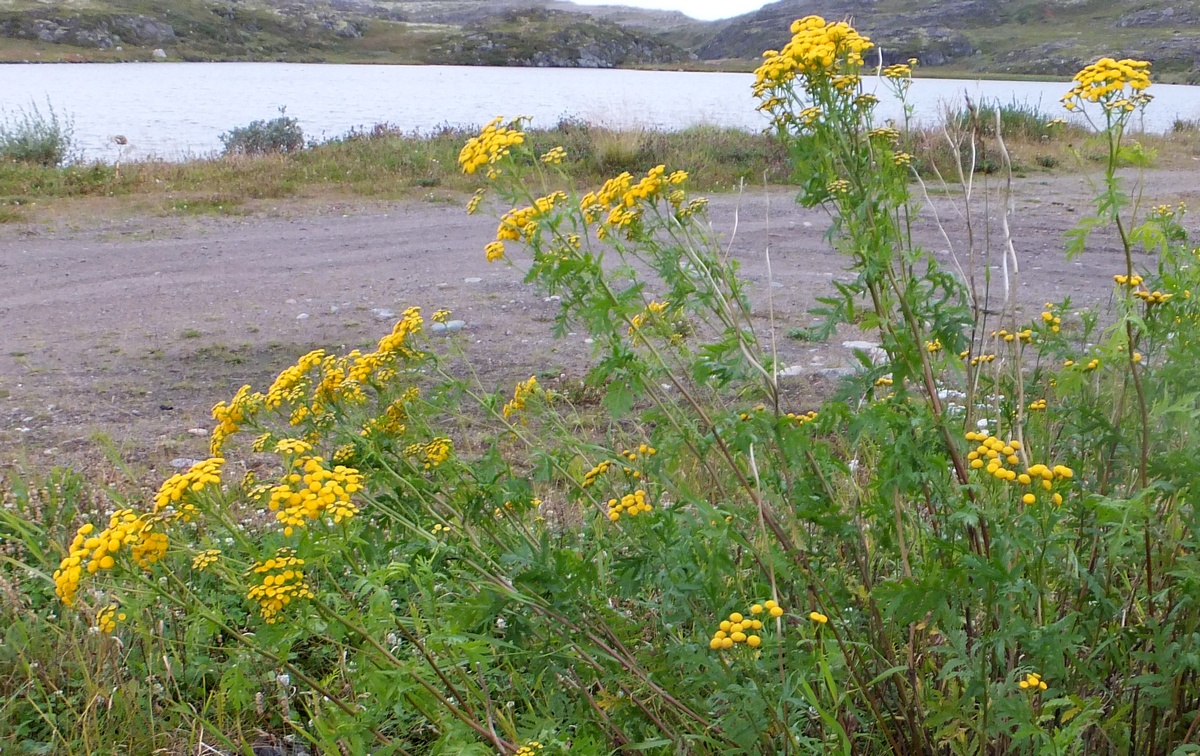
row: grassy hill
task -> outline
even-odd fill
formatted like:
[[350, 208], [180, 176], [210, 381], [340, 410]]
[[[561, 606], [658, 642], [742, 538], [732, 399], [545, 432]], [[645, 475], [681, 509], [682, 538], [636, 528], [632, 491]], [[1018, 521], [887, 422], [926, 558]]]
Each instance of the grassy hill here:
[[722, 22], [702, 23], [679, 13], [648, 11], [618, 6], [578, 6], [564, 0], [0, 0], [0, 60], [148, 60], [157, 48], [175, 60], [250, 60], [616, 67], [654, 67], [750, 70], [763, 49], [777, 48], [787, 40], [790, 20], [813, 13], [851, 20], [880, 44], [886, 62], [918, 56], [926, 73], [944, 75], [1040, 76], [1069, 74], [1101, 54], [1150, 58], [1160, 81], [1200, 82], [1200, 0], [781, 0], [752, 13]]

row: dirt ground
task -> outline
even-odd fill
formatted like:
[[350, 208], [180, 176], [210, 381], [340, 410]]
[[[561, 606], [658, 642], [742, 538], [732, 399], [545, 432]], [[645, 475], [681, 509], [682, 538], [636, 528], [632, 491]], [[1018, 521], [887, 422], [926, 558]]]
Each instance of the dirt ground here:
[[[105, 446], [146, 475], [169, 474], [171, 459], [205, 456], [211, 406], [247, 382], [263, 390], [278, 371], [316, 346], [342, 350], [375, 343], [405, 307], [451, 308], [467, 327], [448, 338], [459, 339], [484, 379], [498, 385], [532, 374], [582, 376], [590, 352], [583, 332], [554, 340], [550, 332], [557, 306], [523, 283], [520, 265], [487, 264], [482, 249], [494, 234], [495, 220], [483, 212], [471, 218], [463, 212], [466, 197], [438, 193], [390, 204], [298, 201], [265, 206], [244, 217], [161, 217], [83, 203], [37, 224], [0, 225], [0, 466], [43, 469], [58, 465], [86, 465], [105, 459]], [[822, 345], [788, 338], [787, 332], [813, 323], [809, 310], [846, 265], [824, 238], [830, 221], [822, 211], [799, 208], [790, 187], [711, 196], [711, 219], [750, 281], [762, 328], [771, 294], [782, 361], [799, 373], [792, 380], [820, 384], [857, 362], [843, 342], [864, 337], [848, 331]], [[1066, 261], [1062, 235], [1090, 210], [1091, 189], [1080, 175], [1017, 179], [1011, 224], [1022, 271], [1019, 298], [1032, 313], [1046, 301], [1071, 297], [1076, 304], [1108, 303], [1121, 256], [1113, 238], [1099, 234], [1082, 258]], [[1194, 171], [1156, 171], [1147, 175], [1145, 205], [1200, 201], [1200, 163]], [[966, 265], [966, 236], [960, 195], [941, 198], [935, 204], [959, 259]], [[997, 246], [1002, 205], [976, 185], [977, 241], [982, 247], [987, 230]], [[926, 209], [917, 228], [918, 240], [951, 267], [951, 249]], [[764, 251], [770, 245], [775, 285], [770, 284]]]

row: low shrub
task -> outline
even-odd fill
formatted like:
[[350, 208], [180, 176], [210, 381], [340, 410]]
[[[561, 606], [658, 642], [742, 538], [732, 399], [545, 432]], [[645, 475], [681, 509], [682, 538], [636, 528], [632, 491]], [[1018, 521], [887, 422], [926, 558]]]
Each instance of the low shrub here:
[[260, 155], [274, 153], [290, 153], [302, 150], [305, 145], [304, 135], [297, 119], [286, 116], [285, 109], [280, 108], [280, 116], [268, 121], [253, 121], [249, 125], [233, 129], [219, 136], [226, 155]]
[[44, 116], [35, 102], [31, 102], [28, 108], [19, 110], [15, 115], [6, 115], [4, 122], [0, 124], [0, 159], [4, 159], [47, 167], [61, 166], [71, 158], [74, 145], [74, 120], [69, 116], [60, 117], [51, 104], [47, 102], [47, 111]]

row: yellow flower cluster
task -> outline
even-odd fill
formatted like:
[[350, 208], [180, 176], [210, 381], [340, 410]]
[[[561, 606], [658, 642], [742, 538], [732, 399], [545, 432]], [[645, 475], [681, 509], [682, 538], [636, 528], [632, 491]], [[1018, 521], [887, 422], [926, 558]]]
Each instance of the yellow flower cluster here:
[[910, 167], [914, 156], [906, 152], [899, 152], [894, 154], [892, 159], [894, 164], [899, 167]]
[[635, 342], [640, 340], [638, 333], [642, 327], [657, 317], [662, 315], [669, 307], [669, 303], [663, 302], [651, 301], [643, 312], [636, 314], [631, 318], [630, 325], [627, 330], [629, 336], [635, 337]]
[[884, 78], [895, 80], [910, 78], [912, 75], [912, 66], [907, 64], [895, 64], [882, 69], [881, 73]]
[[1152, 97], [1144, 92], [1151, 84], [1149, 72], [1150, 62], [1128, 59], [1118, 61], [1111, 58], [1103, 58], [1083, 68], [1074, 77], [1075, 84], [1069, 92], [1061, 98], [1065, 108], [1070, 111], [1078, 110], [1084, 102], [1099, 103], [1107, 111], [1131, 112], [1136, 108], [1145, 106]]
[[943, 346], [939, 338], [925, 343], [925, 349], [930, 353], [935, 353], [942, 350]]
[[1047, 684], [1038, 673], [1029, 673], [1019, 682], [1019, 686], [1022, 690], [1043, 691], [1047, 689]]
[[972, 366], [989, 363], [994, 361], [997, 355], [993, 354], [981, 354], [971, 359], [969, 364]]
[[107, 528], [94, 536], [95, 526], [88, 522], [79, 528], [58, 568], [53, 575], [57, 594], [66, 606], [72, 606], [84, 571], [90, 574], [112, 569], [122, 548], [128, 547], [136, 563], [145, 569], [165, 556], [168, 544], [166, 535], [152, 530], [162, 517], [138, 515], [131, 509], [121, 509], [112, 514]]
[[769, 50], [763, 53], [764, 61], [755, 72], [754, 95], [761, 99], [785, 87], [799, 75], [809, 79], [857, 72], [863, 64], [863, 54], [874, 46], [869, 39], [858, 34], [856, 30], [845, 22], [827, 23], [822, 17], [814, 15], [795, 21], [791, 26], [792, 39], [779, 51]]
[[538, 231], [540, 219], [552, 212], [555, 206], [567, 199], [567, 195], [560, 190], [536, 199], [531, 206], [509, 210], [502, 216], [496, 232], [496, 239], [484, 246], [487, 261], [494, 262], [502, 258], [505, 252], [504, 241], [530, 241]]
[[710, 640], [709, 647], [714, 650], [723, 650], [731, 648], [736, 644], [744, 643], [751, 648], [758, 648], [762, 642], [761, 636], [753, 633], [763, 630], [763, 622], [756, 617], [766, 611], [771, 617], [778, 618], [785, 613], [775, 600], [768, 600], [761, 604], [755, 604], [750, 607], [751, 618], [736, 612], [730, 614], [728, 619], [721, 622]]
[[538, 218], [548, 214], [560, 203], [567, 199], [565, 192], [558, 191], [535, 199], [532, 205], [507, 211], [502, 217], [496, 233], [496, 241], [528, 241], [536, 232]]
[[392, 332], [381, 339], [377, 346], [377, 352], [373, 355], [364, 355], [360, 360], [366, 362], [372, 357], [383, 360], [389, 360], [396, 357], [408, 358], [416, 358], [422, 356], [420, 352], [412, 349], [409, 345], [413, 336], [420, 332], [424, 321], [419, 307], [410, 307], [403, 312], [401, 318], [394, 326]]
[[566, 150], [561, 146], [556, 146], [543, 155], [539, 158], [542, 163], [556, 165], [561, 164], [566, 157]]
[[[810, 126], [818, 120], [823, 112], [820, 107], [810, 106], [800, 111], [797, 117], [798, 121], [803, 125]], [[784, 103], [784, 101], [778, 98], [773, 98], [772, 102]], [[769, 110], [770, 108], [764, 108]]]
[[308, 520], [315, 520], [327, 514], [332, 516], [333, 522], [337, 524], [356, 515], [359, 511], [350, 498], [362, 488], [362, 476], [357, 470], [339, 465], [330, 470], [319, 456], [303, 456], [298, 458], [280, 484], [270, 489], [269, 509], [276, 512], [276, 518], [285, 526], [284, 535], [291, 536], [295, 527], [303, 527]]
[[[742, 421], [749, 421], [753, 415], [749, 412], [743, 412], [739, 414], [739, 419]], [[753, 413], [759, 413], [764, 412], [766, 408], [765, 405], [760, 403], [753, 408]]]
[[1094, 371], [1101, 365], [1099, 358], [1093, 358], [1084, 366], [1083, 370], [1086, 372]]
[[[1051, 310], [1047, 309], [1041, 313], [1041, 317], [1044, 324], [1049, 327], [1052, 332], [1059, 332], [1061, 328], [1061, 318], [1055, 315]], [[1052, 305], [1047, 304], [1047, 308]]]
[[275, 409], [286, 403], [296, 402], [302, 394], [307, 380], [307, 374], [322, 363], [325, 355], [325, 351], [319, 349], [310, 352], [299, 358], [295, 364], [283, 370], [276, 378], [272, 385], [268, 390], [265, 400], [265, 406], [269, 409]]
[[[639, 455], [646, 458], [651, 457], [657, 454], [657, 449], [644, 443], [635, 450], [625, 449], [620, 453], [631, 465], [639, 459]], [[637, 480], [643, 479], [642, 473], [628, 466], [623, 466], [623, 472]]]
[[237, 433], [242, 423], [256, 412], [262, 404], [263, 397], [259, 394], [250, 394], [250, 385], [243, 385], [228, 404], [222, 401], [215, 405], [212, 410], [212, 418], [218, 422], [211, 435], [210, 446], [210, 454], [219, 455], [228, 437]]
[[1028, 328], [1014, 333], [1003, 329], [991, 333], [992, 336], [1002, 340], [1007, 343], [1011, 343], [1018, 340], [1023, 343], [1029, 343], [1032, 339], [1033, 330]]
[[1185, 202], [1181, 202], [1175, 207], [1165, 204], [1158, 205], [1152, 208], [1150, 215], [1153, 219], [1161, 221], [1166, 221], [1174, 219], [1177, 215], [1181, 216], [1185, 214], [1187, 210], [1187, 206]]
[[405, 456], [414, 457], [418, 464], [422, 464], [426, 470], [436, 467], [446, 461], [450, 456], [453, 450], [453, 443], [449, 438], [438, 437], [425, 444], [415, 443], [406, 446], [404, 452]]
[[671, 201], [677, 208], [677, 218], [682, 221], [704, 211], [707, 207], [708, 203], [708, 199], [703, 197], [693, 199], [684, 204], [675, 198], [673, 193]]
[[[760, 630], [763, 626], [761, 620], [743, 617], [740, 613], [735, 612], [730, 614], [728, 619], [721, 622], [709, 643], [710, 649], [721, 650], [732, 648], [735, 644], [744, 643], [751, 648], [756, 648], [760, 646], [762, 641], [761, 637], [752, 633]], [[760, 613], [763, 607], [759, 607]]]
[[115, 604], [110, 604], [99, 611], [97, 615], [96, 622], [94, 626], [95, 631], [110, 634], [115, 630], [117, 621], [125, 621], [127, 617], [126, 613], [118, 611], [119, 607]]
[[645, 490], [638, 489], [634, 493], [625, 495], [619, 500], [614, 498], [608, 501], [608, 518], [614, 522], [618, 521], [623, 513], [631, 517], [643, 512], [651, 512], [652, 506], [647, 502]]
[[828, 616], [817, 611], [811, 611], [808, 616], [810, 620], [820, 625], [827, 624], [829, 619]]
[[637, 450], [623, 449], [620, 455], [630, 462], [636, 462], [640, 455], [648, 457], [653, 456], [658, 453], [656, 448], [643, 443], [638, 446]]
[[440, 538], [444, 536], [449, 536], [452, 531], [450, 527], [437, 522], [431, 529], [431, 534], [436, 537]]
[[209, 485], [219, 485], [223, 458], [215, 457], [194, 464], [186, 472], [173, 475], [162, 483], [154, 498], [154, 513], [163, 513], [170, 509], [174, 510], [174, 516], [188, 523], [195, 518], [197, 510], [185, 497], [198, 493]]
[[275, 445], [274, 450], [277, 454], [289, 456], [302, 455], [312, 451], [314, 446], [303, 440], [297, 439], [281, 439]]
[[262, 576], [259, 584], [251, 587], [247, 595], [248, 599], [258, 603], [261, 615], [269, 625], [278, 622], [280, 613], [284, 607], [296, 599], [313, 598], [314, 594], [304, 581], [305, 575], [303, 570], [304, 560], [296, 557], [293, 549], [281, 548], [276, 553], [274, 557], [255, 564], [249, 573]]
[[486, 194], [486, 189], [481, 188], [476, 191], [468, 202], [466, 209], [468, 215], [472, 215], [476, 213]]
[[503, 116], [497, 116], [483, 128], [479, 134], [467, 141], [460, 153], [458, 161], [464, 174], [473, 174], [486, 165], [488, 178], [494, 178], [500, 173], [495, 164], [510, 154], [511, 149], [524, 143], [525, 134], [519, 129], [521, 118], [506, 126], [502, 125]]
[[1029, 408], [1030, 410], [1037, 411], [1045, 410], [1047, 406], [1047, 402], [1044, 398], [1042, 399], [1037, 399], [1030, 403]]
[[850, 187], [849, 181], [845, 179], [837, 179], [828, 183], [826, 187], [827, 192], [833, 195], [847, 193]]
[[604, 239], [614, 229], [624, 229], [630, 234], [636, 222], [640, 220], [645, 208], [665, 196], [674, 208], [682, 214], [686, 193], [676, 188], [688, 179], [686, 171], [675, 171], [668, 175], [663, 164], [652, 168], [635, 183], [632, 175], [626, 172], [606, 181], [598, 191], [586, 194], [580, 201], [580, 208], [588, 224], [602, 222], [597, 231], [597, 238]]
[[1142, 300], [1148, 305], [1156, 305], [1163, 304], [1174, 296], [1173, 294], [1164, 293], [1157, 290], [1151, 292], [1140, 290], [1133, 292], [1133, 296]]
[[514, 756], [534, 756], [541, 751], [542, 751], [543, 747], [538, 741], [532, 741], [526, 745], [521, 747], [515, 752]]
[[1020, 464], [1021, 460], [1017, 453], [1023, 447], [1019, 440], [1013, 439], [1006, 442], [996, 437], [982, 433], [968, 432], [965, 440], [981, 443], [979, 447], [968, 454], [969, 465], [974, 469], [981, 469], [987, 466], [987, 472], [1002, 480], [1010, 481], [1018, 479], [1018, 475], [1015, 471], [1005, 468], [1003, 464], [1014, 465]]
[[[1071, 468], [1061, 465], [1048, 466], [1040, 463], [1029, 466], [1024, 472], [1018, 473], [1004, 465], [1015, 466], [1021, 464], [1021, 457], [1016, 453], [1022, 449], [1021, 443], [1015, 439], [1005, 442], [995, 437], [982, 433], [968, 432], [965, 439], [981, 444], [967, 455], [972, 469], [982, 469], [1002, 481], [1013, 482], [1030, 487], [1037, 483], [1044, 491], [1051, 491], [1055, 482], [1073, 478], [1074, 472]], [[1024, 503], [1031, 504], [1037, 500], [1031, 492], [1023, 496]], [[1062, 503], [1061, 494], [1054, 493], [1052, 499], [1056, 505]], [[1044, 409], [1044, 400], [1039, 400], [1043, 404], [1036, 409]]]
[[[784, 416], [799, 425], [814, 421], [819, 417], [817, 411], [808, 411], [810, 412], [798, 414], [789, 412]], [[889, 378], [881, 378], [875, 385], [892, 385], [892, 380]], [[878, 382], [883, 380], [887, 380], [886, 384]]]
[[192, 568], [201, 572], [205, 570], [219, 559], [221, 555], [221, 551], [217, 549], [209, 549], [201, 552], [195, 556], [192, 562]]
[[611, 460], [603, 460], [585, 474], [581, 487], [585, 488], [594, 484], [597, 478], [607, 472], [612, 464]]
[[528, 380], [518, 383], [515, 388], [514, 392], [513, 399], [505, 404], [502, 411], [505, 419], [509, 419], [514, 414], [525, 409], [526, 405], [526, 400], [531, 396], [535, 395], [539, 387], [535, 376], [531, 376]]
[[397, 436], [405, 432], [408, 415], [406, 404], [416, 399], [420, 390], [414, 387], [405, 392], [403, 396], [391, 402], [382, 414], [369, 420], [365, 423], [360, 435], [366, 437], [376, 433], [393, 436]]
[[873, 139], [880, 139], [893, 144], [898, 143], [902, 135], [896, 128], [889, 126], [875, 128], [868, 132], [868, 138]]

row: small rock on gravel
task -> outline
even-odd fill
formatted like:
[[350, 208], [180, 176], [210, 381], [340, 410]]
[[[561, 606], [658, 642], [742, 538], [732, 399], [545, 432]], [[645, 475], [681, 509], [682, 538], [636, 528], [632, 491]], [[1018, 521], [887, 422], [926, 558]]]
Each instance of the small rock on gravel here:
[[436, 322], [431, 325], [430, 331], [437, 334], [452, 333], [461, 331], [467, 326], [464, 320], [452, 320], [445, 323]]
[[204, 428], [191, 428], [187, 430], [187, 433], [194, 436], [205, 437], [209, 436], [209, 431]]
[[201, 460], [190, 458], [175, 458], [170, 461], [169, 464], [172, 468], [182, 470], [187, 469], [200, 462]]

